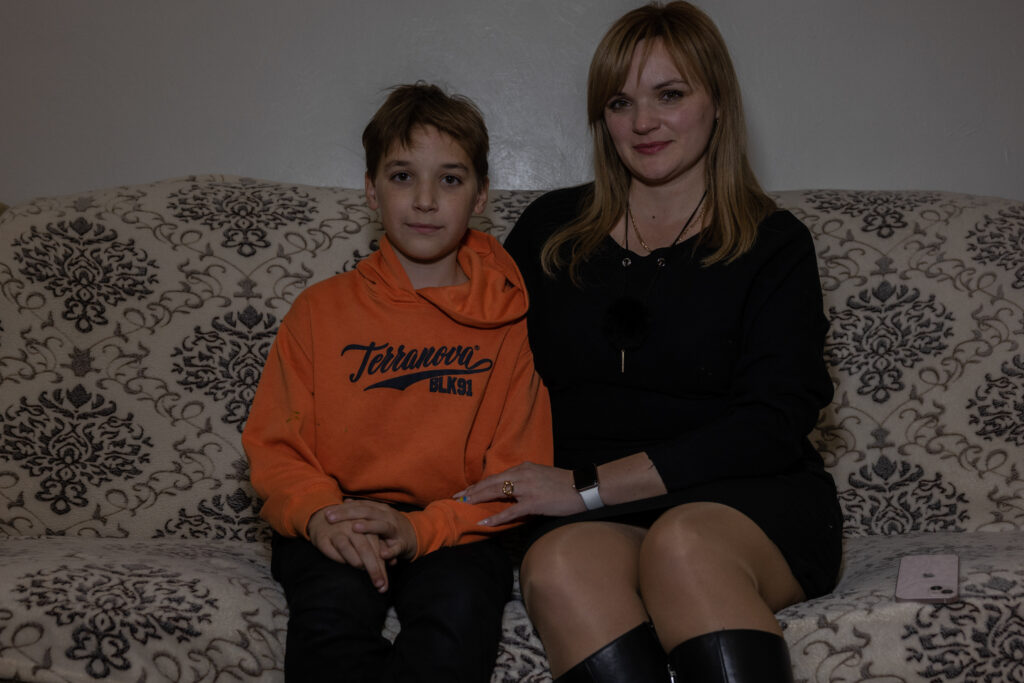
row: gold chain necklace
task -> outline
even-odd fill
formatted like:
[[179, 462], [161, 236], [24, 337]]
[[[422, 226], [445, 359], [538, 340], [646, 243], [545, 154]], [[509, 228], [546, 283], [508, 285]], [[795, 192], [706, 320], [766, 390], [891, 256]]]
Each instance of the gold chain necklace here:
[[[676, 237], [669, 246], [675, 246], [686, 231], [693, 219], [699, 209], [701, 209], [700, 216], [702, 221], [704, 214], [704, 200], [707, 194], [706, 188], [699, 201]], [[626, 212], [635, 234], [643, 248], [651, 254], [654, 250], [648, 246], [638, 229], [635, 219], [632, 215], [629, 202], [627, 201], [626, 208]], [[628, 243], [628, 235], [627, 237], [627, 245]]]

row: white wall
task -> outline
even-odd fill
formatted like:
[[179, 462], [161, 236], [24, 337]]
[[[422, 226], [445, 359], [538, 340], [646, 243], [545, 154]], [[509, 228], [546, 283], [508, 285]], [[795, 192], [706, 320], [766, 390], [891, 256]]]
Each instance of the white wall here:
[[[314, 184], [362, 186], [361, 130], [389, 85], [421, 79], [436, 81], [473, 98], [485, 112], [492, 134], [492, 187], [547, 188], [588, 179], [589, 139], [584, 120], [584, 80], [592, 49], [609, 24], [637, 0], [241, 0], [0, 0], [0, 201], [12, 203], [33, 197], [205, 172], [220, 172]], [[1024, 3], [1020, 0], [701, 0], [730, 44], [744, 90], [755, 168], [768, 189], [819, 187], [947, 189], [1024, 199]]]

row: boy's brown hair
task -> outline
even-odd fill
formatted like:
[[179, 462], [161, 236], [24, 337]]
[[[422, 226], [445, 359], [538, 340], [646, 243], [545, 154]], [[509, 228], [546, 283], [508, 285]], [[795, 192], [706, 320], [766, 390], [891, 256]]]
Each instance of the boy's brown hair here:
[[380, 162], [396, 143], [408, 147], [411, 143], [413, 131], [418, 127], [431, 126], [452, 138], [463, 150], [470, 159], [479, 185], [488, 178], [489, 137], [482, 114], [472, 101], [462, 95], [449, 95], [436, 85], [418, 82], [414, 84], [396, 86], [362, 132], [362, 141], [365, 152], [367, 172], [374, 179]]

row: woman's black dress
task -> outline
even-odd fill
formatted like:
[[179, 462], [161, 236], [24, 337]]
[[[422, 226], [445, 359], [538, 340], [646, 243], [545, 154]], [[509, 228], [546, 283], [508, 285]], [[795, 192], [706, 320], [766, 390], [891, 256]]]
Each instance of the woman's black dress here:
[[587, 186], [549, 192], [528, 207], [504, 243], [524, 274], [530, 297], [529, 334], [537, 368], [551, 393], [556, 467], [574, 468], [646, 450], [669, 491], [667, 495], [549, 520], [540, 525], [539, 534], [565, 523], [600, 518], [648, 527], [664, 509], [692, 501], [715, 501], [731, 506], [754, 520], [781, 550], [809, 599], [834, 588], [841, 556], [841, 518], [834, 483], [807, 437], [834, 390], [822, 357], [826, 329], [814, 246], [807, 228], [788, 212], [777, 211], [762, 222], [753, 249], [732, 262], [703, 267], [700, 260], [710, 252], [693, 238], [643, 257], [624, 249], [609, 237], [581, 269], [582, 288], [572, 284], [564, 273], [552, 278], [542, 272], [539, 255], [546, 238], [576, 217]]

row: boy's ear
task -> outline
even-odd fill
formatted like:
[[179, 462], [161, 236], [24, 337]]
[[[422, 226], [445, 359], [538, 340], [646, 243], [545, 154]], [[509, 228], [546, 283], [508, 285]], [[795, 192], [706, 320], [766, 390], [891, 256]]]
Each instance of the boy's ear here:
[[378, 210], [379, 205], [374, 184], [370, 175], [368, 172], [364, 174], [366, 200], [368, 205], [371, 210]]
[[485, 178], [478, 184], [478, 191], [475, 204], [473, 210], [473, 214], [482, 214], [486, 208], [488, 199], [489, 182], [489, 178]]

